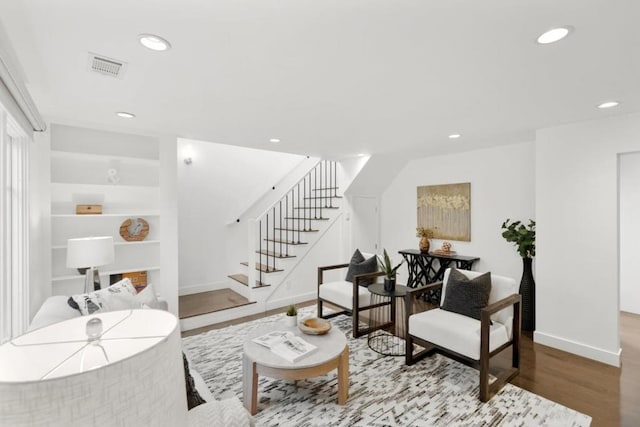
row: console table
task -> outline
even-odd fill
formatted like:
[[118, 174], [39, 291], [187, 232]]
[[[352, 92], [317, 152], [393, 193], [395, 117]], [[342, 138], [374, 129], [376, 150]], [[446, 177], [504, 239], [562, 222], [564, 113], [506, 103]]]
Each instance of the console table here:
[[[416, 249], [407, 249], [399, 251], [407, 263], [409, 276], [407, 280], [407, 286], [413, 288], [443, 280], [446, 269], [450, 267], [454, 267], [458, 269], [471, 270], [473, 263], [479, 259], [479, 257], [452, 254], [447, 255], [431, 252], [427, 253], [423, 253]], [[432, 302], [438, 302], [440, 296], [428, 296]]]

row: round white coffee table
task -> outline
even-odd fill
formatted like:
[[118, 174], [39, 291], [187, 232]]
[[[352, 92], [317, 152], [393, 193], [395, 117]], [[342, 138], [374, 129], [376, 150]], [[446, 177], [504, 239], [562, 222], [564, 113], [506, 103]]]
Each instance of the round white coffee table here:
[[[349, 376], [349, 349], [345, 335], [335, 328], [325, 335], [304, 335], [297, 327], [288, 327], [282, 322], [249, 333], [245, 341], [243, 349], [243, 404], [254, 416], [257, 411], [257, 399], [258, 373], [272, 378], [296, 380], [305, 379], [322, 375], [334, 369], [338, 370], [338, 404], [344, 405], [348, 398]], [[314, 351], [295, 362], [291, 362], [271, 352], [271, 350], [259, 344], [253, 342], [252, 339], [276, 330], [290, 331], [317, 347]]]

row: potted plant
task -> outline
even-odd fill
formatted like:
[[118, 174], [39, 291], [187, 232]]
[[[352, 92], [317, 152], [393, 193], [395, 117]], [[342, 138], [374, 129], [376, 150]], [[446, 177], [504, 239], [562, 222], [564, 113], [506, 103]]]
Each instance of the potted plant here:
[[434, 237], [434, 231], [431, 229], [423, 227], [416, 227], [416, 237], [420, 237], [419, 248], [422, 253], [428, 253], [430, 248], [430, 243], [429, 239]]
[[287, 307], [285, 319], [286, 325], [291, 327], [295, 327], [297, 324], [297, 310], [296, 306], [292, 304]]
[[377, 255], [379, 267], [381, 271], [385, 273], [384, 286], [384, 290], [387, 292], [392, 292], [395, 290], [396, 274], [398, 268], [403, 264], [404, 260], [394, 267], [392, 267], [392, 263], [385, 248], [383, 251], [383, 260]]
[[523, 273], [520, 284], [519, 292], [522, 296], [522, 329], [528, 331], [535, 331], [535, 283], [532, 271], [532, 259], [535, 255], [535, 221], [530, 219], [528, 225], [525, 226], [521, 221], [510, 222], [508, 218], [502, 225], [502, 237], [508, 241], [514, 243], [523, 261]]

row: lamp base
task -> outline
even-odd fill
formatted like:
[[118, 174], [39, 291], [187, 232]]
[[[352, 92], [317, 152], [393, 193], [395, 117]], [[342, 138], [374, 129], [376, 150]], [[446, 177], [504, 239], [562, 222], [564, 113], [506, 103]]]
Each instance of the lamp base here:
[[85, 293], [89, 293], [95, 291], [100, 290], [101, 288], [100, 278], [98, 269], [94, 267], [86, 269], [85, 278]]

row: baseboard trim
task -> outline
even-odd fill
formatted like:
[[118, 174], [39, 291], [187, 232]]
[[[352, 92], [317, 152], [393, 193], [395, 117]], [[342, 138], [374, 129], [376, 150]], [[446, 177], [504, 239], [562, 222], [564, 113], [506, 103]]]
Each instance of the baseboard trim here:
[[574, 341], [537, 331], [534, 331], [534, 342], [561, 350], [594, 360], [617, 367], [620, 367], [621, 348], [617, 352], [613, 352]]
[[310, 293], [301, 294], [290, 297], [275, 300], [267, 301], [265, 304], [265, 311], [285, 307], [289, 305], [307, 301], [317, 298], [317, 292], [308, 292]]
[[229, 309], [187, 318], [180, 319], [180, 323], [181, 331], [186, 331], [203, 327], [243, 317], [264, 312], [264, 306], [260, 304], [251, 304]]

